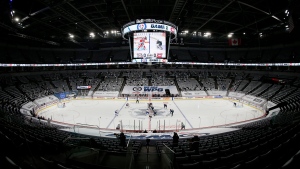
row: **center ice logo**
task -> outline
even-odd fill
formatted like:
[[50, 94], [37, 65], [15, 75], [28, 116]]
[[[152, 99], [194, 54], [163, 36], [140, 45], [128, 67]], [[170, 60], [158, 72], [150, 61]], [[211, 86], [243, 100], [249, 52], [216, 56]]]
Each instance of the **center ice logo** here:
[[155, 91], [162, 92], [163, 90], [163, 88], [159, 88], [154, 86], [148, 87], [145, 86], [144, 89], [145, 92], [148, 92], [146, 91], [150, 92], [151, 90], [151, 92]]

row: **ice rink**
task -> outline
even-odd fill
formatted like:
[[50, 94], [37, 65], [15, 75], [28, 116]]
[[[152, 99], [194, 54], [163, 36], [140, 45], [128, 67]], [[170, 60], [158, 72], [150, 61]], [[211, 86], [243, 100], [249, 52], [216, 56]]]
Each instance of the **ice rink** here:
[[[108, 129], [116, 129], [119, 123], [123, 130], [146, 130], [151, 131], [155, 129], [158, 130], [181, 130], [181, 123], [185, 124], [185, 129], [194, 129], [226, 125], [231, 125], [237, 123], [251, 120], [263, 116], [264, 113], [255, 108], [245, 104], [235, 107], [232, 101], [225, 99], [200, 99], [198, 100], [183, 100], [165, 101], [161, 100], [157, 101], [151, 101], [157, 114], [151, 118], [146, 113], [148, 101], [144, 101], [140, 100], [137, 104], [134, 99], [129, 101], [123, 100], [73, 100], [67, 103], [66, 104], [65, 108], [59, 108], [55, 105], [47, 108], [39, 112], [38, 115], [63, 124], [77, 124], [94, 126], [95, 128]], [[170, 109], [174, 110], [173, 117], [170, 113]], [[119, 110], [119, 115], [115, 115], [115, 110]], [[167, 109], [164, 108], [164, 103], [167, 103]], [[129, 107], [125, 107], [126, 103], [129, 103]]]

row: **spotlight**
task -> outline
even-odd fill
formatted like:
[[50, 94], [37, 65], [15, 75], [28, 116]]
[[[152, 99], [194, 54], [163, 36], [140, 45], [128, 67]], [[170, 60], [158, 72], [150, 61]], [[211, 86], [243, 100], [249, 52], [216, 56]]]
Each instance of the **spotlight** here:
[[19, 18], [17, 17], [13, 19], [17, 22], [19, 22]]
[[95, 36], [95, 35], [92, 31], [90, 34], [91, 39], [92, 38], [96, 37]]
[[211, 35], [211, 33], [209, 32], [205, 32], [203, 36], [206, 37], [210, 37]]
[[73, 39], [74, 37], [74, 35], [70, 33], [69, 32], [69, 37]]

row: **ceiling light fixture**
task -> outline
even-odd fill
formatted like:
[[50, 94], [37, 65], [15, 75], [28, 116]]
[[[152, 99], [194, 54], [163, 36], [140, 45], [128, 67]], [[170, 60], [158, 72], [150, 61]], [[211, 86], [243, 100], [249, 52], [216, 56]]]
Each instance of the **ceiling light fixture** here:
[[69, 32], [69, 37], [73, 39], [74, 37], [74, 35], [70, 33]]
[[232, 37], [234, 33], [229, 33], [228, 36], [228, 38], [231, 38]]
[[96, 37], [95, 36], [95, 35], [92, 31], [90, 34], [91, 39], [92, 38]]

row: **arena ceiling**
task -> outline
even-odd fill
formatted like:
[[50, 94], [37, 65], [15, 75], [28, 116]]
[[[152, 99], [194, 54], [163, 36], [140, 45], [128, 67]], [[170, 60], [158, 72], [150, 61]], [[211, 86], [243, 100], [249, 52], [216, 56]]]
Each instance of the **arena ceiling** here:
[[[71, 42], [80, 46], [84, 46], [84, 44], [91, 41], [104, 42], [104, 39], [121, 39], [120, 34], [120, 29], [124, 24], [137, 19], [153, 19], [170, 21], [177, 25], [182, 36], [202, 36], [208, 32], [212, 34], [209, 38], [217, 40], [226, 39], [229, 33], [233, 33], [235, 37], [241, 38], [246, 37], [255, 39], [264, 36], [283, 34], [288, 34], [294, 31], [293, 27], [297, 24], [300, 15], [298, 14], [299, 4], [296, 0], [191, 0], [5, 0], [0, 3], [2, 12], [1, 17], [0, 27], [2, 34], [2, 40], [8, 34], [7, 40], [15, 37], [53, 44], [58, 45], [65, 42]], [[288, 18], [293, 17], [293, 22]], [[93, 31], [94, 35], [90, 35]]]

